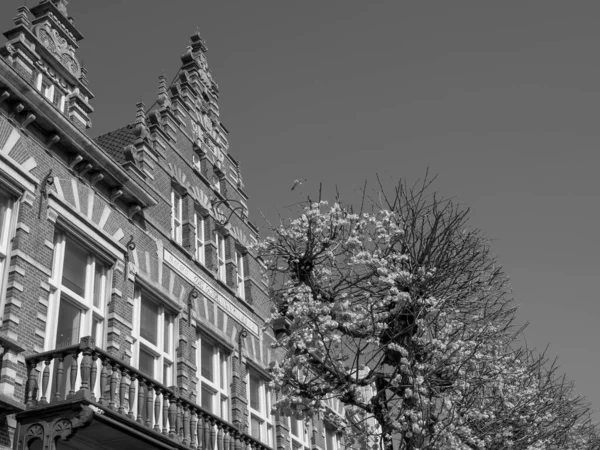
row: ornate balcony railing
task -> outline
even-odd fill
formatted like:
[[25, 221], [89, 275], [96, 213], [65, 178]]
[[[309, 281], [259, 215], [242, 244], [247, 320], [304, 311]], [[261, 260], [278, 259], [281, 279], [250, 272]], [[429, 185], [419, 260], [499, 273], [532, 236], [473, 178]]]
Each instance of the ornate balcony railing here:
[[236, 449], [271, 450], [271, 448], [180, 395], [176, 387], [167, 387], [94, 345], [93, 339], [86, 337], [78, 344], [26, 357], [27, 375], [25, 404], [29, 410], [60, 402], [81, 399], [111, 414], [117, 414], [150, 430], [168, 437], [177, 443], [191, 449], [231, 450]]

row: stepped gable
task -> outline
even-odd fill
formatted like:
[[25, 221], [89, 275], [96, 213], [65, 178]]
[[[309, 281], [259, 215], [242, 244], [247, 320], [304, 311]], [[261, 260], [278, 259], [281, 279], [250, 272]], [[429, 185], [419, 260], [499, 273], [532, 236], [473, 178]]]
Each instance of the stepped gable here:
[[224, 161], [229, 145], [226, 136], [228, 132], [219, 119], [220, 113], [218, 104], [219, 88], [209, 69], [206, 57], [207, 45], [197, 31], [190, 38], [190, 43], [181, 57], [182, 64], [169, 85], [164, 74], [159, 77], [158, 93], [156, 100], [147, 111], [143, 103], [137, 103], [136, 122], [95, 138], [96, 142], [101, 146], [117, 161], [122, 164], [129, 162], [125, 155], [125, 147], [133, 144], [138, 152], [142, 151], [144, 144], [148, 147], [154, 147], [152, 141], [157, 132], [168, 139], [174, 138], [178, 127], [183, 128], [190, 137], [198, 154], [205, 155], [213, 161]]
[[14, 27], [4, 33], [8, 41], [0, 48], [0, 57], [4, 58], [22, 77], [36, 89], [63, 114], [67, 116], [77, 126], [83, 129], [91, 127], [89, 115], [94, 111], [89, 102], [94, 96], [88, 87], [87, 72], [77, 57], [78, 42], [82, 40], [83, 36], [74, 25], [73, 19], [67, 13], [68, 0], [43, 0], [30, 9], [26, 6], [19, 7], [17, 16], [13, 19]]

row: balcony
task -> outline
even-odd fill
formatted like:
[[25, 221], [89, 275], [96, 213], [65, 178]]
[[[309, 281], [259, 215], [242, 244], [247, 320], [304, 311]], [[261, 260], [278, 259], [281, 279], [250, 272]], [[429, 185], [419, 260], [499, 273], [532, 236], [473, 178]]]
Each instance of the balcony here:
[[26, 410], [17, 414], [18, 428], [16, 450], [40, 450], [44, 448], [71, 449], [125, 449], [129, 450], [156, 449], [200, 449], [237, 450], [244, 449], [271, 450], [269, 447], [180, 395], [176, 387], [167, 387], [95, 346], [91, 337], [85, 337], [79, 344], [26, 357], [28, 376], [26, 384]]

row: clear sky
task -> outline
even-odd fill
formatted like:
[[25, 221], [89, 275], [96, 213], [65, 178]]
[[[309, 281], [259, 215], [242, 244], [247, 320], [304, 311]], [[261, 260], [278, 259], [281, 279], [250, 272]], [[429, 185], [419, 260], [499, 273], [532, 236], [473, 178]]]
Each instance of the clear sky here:
[[[472, 224], [485, 232], [512, 282], [521, 322], [531, 322], [527, 335], [530, 344], [541, 348], [550, 343], [550, 351], [596, 409], [600, 409], [600, 390], [597, 386], [600, 303], [598, 299], [600, 196], [597, 173], [600, 159], [600, 61], [599, 2], [529, 1], [341, 1], [105, 0], [70, 0], [69, 11], [85, 38], [78, 53], [89, 72], [90, 87], [95, 94], [92, 137], [134, 121], [136, 103], [141, 97], [149, 107], [155, 100], [159, 74], [174, 76], [190, 35], [198, 28], [209, 46], [208, 62], [221, 91], [221, 119], [230, 131], [231, 153], [241, 161], [254, 222], [263, 225], [259, 209], [272, 220], [289, 211], [282, 207], [301, 200], [302, 193], [315, 192], [322, 181], [326, 196], [332, 196], [336, 185], [345, 198], [356, 199], [355, 189], [378, 174], [391, 182], [401, 177], [413, 181], [423, 176], [427, 167], [439, 174], [435, 189], [471, 208]], [[0, 27], [6, 30], [23, 0], [0, 1]], [[308, 178], [302, 189], [290, 190], [295, 179]]]

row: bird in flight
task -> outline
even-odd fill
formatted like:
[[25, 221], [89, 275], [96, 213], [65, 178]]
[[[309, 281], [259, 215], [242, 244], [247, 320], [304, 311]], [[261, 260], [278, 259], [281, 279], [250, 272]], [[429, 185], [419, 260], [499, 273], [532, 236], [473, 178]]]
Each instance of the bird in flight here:
[[298, 185], [302, 185], [306, 180], [307, 179], [297, 179], [299, 180], [295, 180], [293, 185], [291, 189], [293, 191]]

